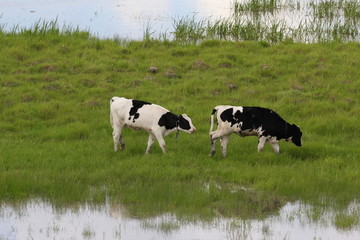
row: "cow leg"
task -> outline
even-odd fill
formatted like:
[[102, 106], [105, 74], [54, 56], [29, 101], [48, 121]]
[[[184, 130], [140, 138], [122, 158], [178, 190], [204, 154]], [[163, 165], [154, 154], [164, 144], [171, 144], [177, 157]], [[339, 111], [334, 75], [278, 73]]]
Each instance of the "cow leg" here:
[[216, 151], [216, 139], [214, 139], [213, 140], [212, 135], [210, 135], [211, 150], [211, 151], [209, 155], [210, 156], [211, 156], [215, 155]]
[[265, 141], [266, 143], [267, 138], [263, 136], [261, 136], [260, 138], [259, 136], [258, 142], [259, 140], [257, 148], [258, 152], [262, 151], [262, 150], [264, 147]]
[[153, 144], [155, 140], [155, 136], [151, 133], [149, 135], [147, 146], [146, 152], [144, 153], [148, 154], [150, 151], [150, 149]]
[[123, 150], [125, 149], [125, 143], [123, 139], [122, 135], [120, 135], [120, 142], [121, 146], [120, 144], [120, 149]]
[[271, 144], [275, 153], [279, 154], [280, 153], [279, 148], [279, 146], [277, 142], [275, 142], [271, 143]]
[[118, 151], [118, 144], [120, 140], [121, 142], [121, 149], [124, 149], [125, 144], [121, 136], [122, 131], [122, 127], [124, 126], [115, 126], [113, 132], [114, 149], [115, 152]]
[[225, 158], [227, 154], [227, 145], [229, 141], [230, 137], [230, 135], [226, 135], [222, 137], [220, 141], [222, 150], [223, 157]]
[[165, 152], [166, 154], [166, 144], [164, 140], [163, 135], [161, 132], [156, 132], [158, 133], [154, 133], [155, 137], [157, 140], [164, 154]]
[[220, 136], [218, 133], [218, 131], [213, 131], [215, 132], [211, 132], [210, 135], [211, 151], [209, 155], [210, 157], [214, 155], [215, 155], [216, 151], [216, 140], [221, 137]]

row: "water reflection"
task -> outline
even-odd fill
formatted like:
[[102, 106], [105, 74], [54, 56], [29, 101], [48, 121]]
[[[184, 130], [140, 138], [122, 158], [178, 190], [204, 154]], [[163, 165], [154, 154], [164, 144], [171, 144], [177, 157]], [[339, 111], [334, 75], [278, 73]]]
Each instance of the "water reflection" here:
[[[286, 204], [280, 211], [278, 215], [261, 220], [245, 220], [233, 218], [221, 218], [204, 222], [197, 220], [180, 220], [172, 214], [166, 214], [152, 218], [138, 219], [127, 217], [126, 211], [121, 205], [111, 206], [107, 204], [97, 207], [85, 205], [79, 207], [55, 208], [51, 204], [34, 200], [18, 206], [2, 204], [0, 214], [0, 239], [4, 240], [27, 239], [153, 239], [282, 239], [360, 239], [360, 229], [358, 225], [350, 229], [340, 230], [334, 227], [334, 212], [325, 211], [315, 217], [312, 207], [298, 202]], [[359, 213], [360, 205], [354, 202], [347, 210]]]
[[94, 35], [104, 38], [111, 38], [117, 35], [123, 38], [138, 39], [142, 39], [145, 29], [149, 26], [158, 33], [163, 33], [171, 31], [172, 25], [172, 18], [196, 14], [200, 18], [212, 16], [217, 17], [224, 16], [228, 16], [230, 9], [230, 1], [204, 0], [186, 0], [182, 1], [174, 0], [140, 0], [136, 1], [128, 0], [35, 0], [1, 0], [0, 17], [0, 26], [5, 26], [4, 30], [10, 30], [15, 26], [22, 28], [28, 28], [34, 25], [39, 19], [49, 21], [57, 20], [60, 26], [64, 25], [78, 27], [82, 30], [88, 30]]
[[[250, 0], [225, 1], [211, 0], [140, 0], [136, 1], [128, 0], [22, 0], [13, 1], [5, 0], [1, 2], [0, 17], [0, 28], [10, 32], [17, 25], [18, 29], [31, 28], [40, 20], [50, 22], [56, 19], [59, 27], [66, 26], [88, 31], [93, 35], [102, 38], [112, 38], [117, 37], [125, 39], [143, 40], [145, 33], [156, 39], [173, 39], [179, 22], [194, 17], [194, 23], [206, 25], [210, 23], [214, 25], [205, 30], [200, 28], [199, 32], [208, 32], [209, 36], [199, 36], [197, 40], [210, 37], [231, 40], [263, 40], [271, 42], [278, 42], [288, 38], [301, 42], [313, 42], [333, 40], [354, 41], [359, 41], [359, 4], [350, 0], [338, 2], [331, 2], [333, 6], [329, 9], [320, 0], [289, 0], [269, 1], [277, 4], [272, 9], [258, 10], [247, 9], [246, 5]], [[245, 9], [236, 12], [235, 2], [245, 4]], [[345, 11], [345, 7], [352, 5], [353, 7]]]

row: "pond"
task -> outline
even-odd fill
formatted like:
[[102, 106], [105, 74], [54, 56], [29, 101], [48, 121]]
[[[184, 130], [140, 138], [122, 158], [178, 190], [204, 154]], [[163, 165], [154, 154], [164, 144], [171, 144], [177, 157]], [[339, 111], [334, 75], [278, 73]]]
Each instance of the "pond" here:
[[[220, 217], [212, 220], [201, 221], [197, 220], [181, 220], [169, 213], [151, 218], [133, 218], [128, 216], [125, 208], [120, 205], [105, 204], [101, 206], [93, 206], [85, 205], [74, 207], [56, 208], [50, 204], [39, 200], [33, 200], [21, 205], [2, 204], [0, 210], [0, 240], [34, 239], [38, 240], [47, 239], [155, 239], [192, 239], [203, 240], [236, 239], [295, 239], [321, 239], [336, 240], [341, 239], [356, 240], [360, 238], [360, 226], [343, 229], [337, 229], [333, 222], [335, 211], [326, 211], [314, 217], [312, 207], [300, 202], [288, 203], [281, 208], [279, 212], [263, 219], [252, 219], [224, 218]], [[359, 208], [359, 205], [355, 203], [348, 207], [350, 212], [352, 208]]]

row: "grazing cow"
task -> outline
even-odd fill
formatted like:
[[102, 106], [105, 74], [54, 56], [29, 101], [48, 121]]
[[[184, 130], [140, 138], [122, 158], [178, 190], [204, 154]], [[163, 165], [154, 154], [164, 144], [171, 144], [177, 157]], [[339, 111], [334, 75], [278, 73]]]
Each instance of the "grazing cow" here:
[[193, 133], [196, 129], [193, 125], [191, 119], [186, 114], [176, 115], [164, 108], [158, 105], [142, 101], [117, 97], [113, 97], [110, 101], [110, 122], [113, 129], [114, 151], [118, 151], [118, 143], [121, 142], [121, 151], [126, 147], [122, 137], [122, 129], [126, 126], [135, 129], [140, 129], [149, 132], [148, 145], [147, 144], [146, 154], [149, 153], [151, 147], [156, 138], [164, 154], [166, 151], [166, 145], [163, 137], [172, 132], [177, 132], [180, 130], [189, 133]]
[[[220, 138], [223, 157], [226, 157], [227, 146], [229, 139], [231, 133], [235, 133], [243, 137], [248, 136], [258, 136], [258, 144], [257, 148], [259, 152], [264, 148], [265, 141], [266, 142], [270, 143], [276, 153], [279, 153], [279, 148], [278, 141], [282, 139], [293, 143], [297, 146], [301, 147], [301, 139], [302, 133], [299, 127], [294, 124], [291, 125], [284, 120], [275, 112], [269, 109], [258, 107], [226, 106], [216, 106], [213, 110], [211, 117], [210, 137], [211, 143], [211, 151], [210, 156], [215, 155], [215, 145], [216, 139]], [[217, 111], [217, 117], [218, 127], [216, 131], [212, 131], [214, 124], [214, 115]]]

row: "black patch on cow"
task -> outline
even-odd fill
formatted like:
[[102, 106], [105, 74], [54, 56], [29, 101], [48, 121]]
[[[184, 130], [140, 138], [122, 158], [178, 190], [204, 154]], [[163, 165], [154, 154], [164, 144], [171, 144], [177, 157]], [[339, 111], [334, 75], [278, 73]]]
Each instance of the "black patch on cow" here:
[[242, 135], [241, 132], [250, 131], [255, 130], [261, 128], [263, 132], [259, 137], [263, 136], [267, 136], [276, 137], [278, 140], [283, 139], [287, 139], [291, 137], [295, 145], [301, 146], [301, 138], [302, 134], [299, 127], [294, 124], [292, 125], [287, 122], [283, 119], [274, 111], [269, 109], [258, 107], [243, 107], [243, 111], [241, 113], [238, 109], [233, 115], [233, 108], [229, 108], [223, 111], [220, 115], [222, 121], [231, 123], [231, 126], [235, 126], [239, 127], [239, 134]]
[[180, 128], [184, 130], [190, 130], [191, 128], [189, 121], [185, 119], [182, 115], [179, 115], [178, 118], [178, 123]]
[[258, 107], [243, 107], [243, 116], [238, 119], [243, 122], [241, 129], [243, 131], [249, 130], [253, 130], [257, 129], [261, 127], [263, 132], [260, 136], [270, 136], [275, 137], [279, 140], [282, 139], [286, 139], [292, 136], [293, 132], [293, 128], [291, 124], [288, 123], [283, 119], [274, 111], [269, 109]]
[[227, 121], [231, 123], [231, 127], [232, 126], [237, 123], [236, 119], [234, 117], [233, 112], [233, 108], [229, 108], [225, 110], [220, 114], [220, 116], [221, 120], [225, 122]]
[[166, 126], [164, 127], [168, 130], [176, 128], [178, 125], [178, 116], [170, 112], [166, 112], [168, 113], [163, 114], [160, 118], [158, 122], [159, 126]]
[[133, 107], [130, 109], [129, 114], [129, 120], [131, 120], [131, 117], [134, 116], [133, 118], [133, 122], [135, 122], [135, 119], [139, 118], [140, 114], [139, 116], [138, 109], [139, 109], [145, 105], [151, 105], [151, 103], [143, 101], [137, 100], [132, 100]]

